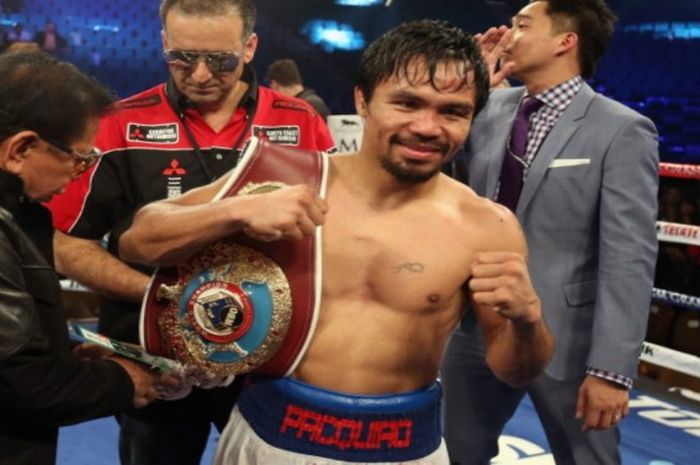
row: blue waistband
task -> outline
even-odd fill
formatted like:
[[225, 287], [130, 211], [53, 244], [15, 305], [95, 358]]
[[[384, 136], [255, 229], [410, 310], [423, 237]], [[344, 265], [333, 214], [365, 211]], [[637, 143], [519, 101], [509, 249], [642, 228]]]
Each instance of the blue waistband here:
[[441, 442], [440, 401], [442, 390], [438, 383], [421, 390], [393, 395], [372, 396], [343, 394], [323, 389], [289, 378], [272, 378], [253, 376], [241, 392], [237, 404], [239, 409], [258, 436], [271, 445], [285, 450], [339, 460], [358, 462], [398, 462], [418, 459], [427, 456], [438, 448]]

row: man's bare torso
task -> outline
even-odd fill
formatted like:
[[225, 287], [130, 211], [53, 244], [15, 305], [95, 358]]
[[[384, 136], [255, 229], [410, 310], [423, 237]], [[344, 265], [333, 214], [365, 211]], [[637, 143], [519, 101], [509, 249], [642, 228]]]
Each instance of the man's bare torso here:
[[295, 376], [302, 380], [324, 388], [353, 393], [374, 394], [409, 391], [431, 383], [436, 377], [445, 345], [459, 318], [463, 300], [463, 286], [467, 279], [473, 255], [483, 240], [482, 228], [470, 210], [476, 215], [485, 210], [483, 201], [466, 188], [443, 176], [427, 196], [387, 208], [369, 203], [360, 191], [355, 190], [347, 174], [346, 165], [349, 157], [332, 157], [327, 200], [330, 207], [324, 222], [323, 261], [323, 289], [320, 318], [314, 338]]

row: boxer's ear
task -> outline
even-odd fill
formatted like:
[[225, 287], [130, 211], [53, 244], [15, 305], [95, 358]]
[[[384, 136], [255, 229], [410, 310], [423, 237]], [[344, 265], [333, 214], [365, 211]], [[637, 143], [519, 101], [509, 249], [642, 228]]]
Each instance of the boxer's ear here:
[[354, 97], [356, 109], [357, 114], [362, 117], [366, 117], [367, 113], [367, 104], [363, 92], [356, 86], [354, 89]]

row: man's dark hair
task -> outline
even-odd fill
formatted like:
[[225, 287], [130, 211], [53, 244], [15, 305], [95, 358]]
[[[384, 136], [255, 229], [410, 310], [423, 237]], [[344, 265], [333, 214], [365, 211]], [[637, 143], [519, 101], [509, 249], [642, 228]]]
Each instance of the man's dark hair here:
[[462, 80], [459, 89], [472, 85], [469, 74], [473, 72], [473, 82], [475, 86], [475, 116], [486, 103], [489, 91], [489, 75], [478, 46], [474, 39], [464, 31], [443, 21], [433, 20], [420, 20], [405, 23], [387, 32], [374, 41], [363, 54], [360, 65], [357, 85], [366, 100], [370, 100], [377, 85], [394, 76], [407, 79], [411, 84], [420, 84], [415, 80], [425, 78], [411, 73], [411, 66], [418, 60], [425, 60], [428, 72], [428, 79], [435, 88], [435, 76], [438, 65], [448, 63], [456, 63]]
[[617, 17], [608, 6], [604, 0], [531, 0], [530, 4], [539, 1], [547, 1], [546, 14], [552, 18], [555, 31], [560, 33], [569, 31], [574, 32], [578, 35], [578, 53], [581, 75], [585, 78], [591, 78], [595, 73], [598, 62], [604, 53], [613, 34]]
[[33, 130], [41, 136], [69, 145], [82, 137], [89, 119], [101, 115], [108, 110], [113, 102], [113, 95], [95, 80], [83, 74], [73, 65], [59, 60], [43, 52], [19, 52], [0, 54], [0, 136], [0, 141], [22, 130]]
[[269, 81], [273, 80], [284, 86], [288, 86], [296, 84], [302, 84], [302, 78], [297, 64], [291, 59], [278, 59], [269, 65], [266, 75], [266, 80]]
[[171, 10], [176, 9], [185, 15], [204, 17], [217, 16], [230, 14], [233, 9], [242, 19], [244, 24], [243, 35], [243, 39], [248, 38], [253, 32], [256, 20], [256, 9], [251, 0], [162, 0], [160, 7], [160, 16], [163, 27], [165, 27], [166, 16]]

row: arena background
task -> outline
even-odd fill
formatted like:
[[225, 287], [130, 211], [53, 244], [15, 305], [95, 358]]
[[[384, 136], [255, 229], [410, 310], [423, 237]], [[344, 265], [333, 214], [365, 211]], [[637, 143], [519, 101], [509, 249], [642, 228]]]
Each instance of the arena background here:
[[[700, 0], [608, 0], [620, 19], [613, 41], [592, 84], [599, 91], [654, 119], [660, 133], [661, 173], [659, 224], [660, 251], [647, 343], [640, 368], [644, 376], [633, 394], [633, 415], [623, 423], [623, 455], [628, 465], [700, 465], [700, 358], [700, 279], [700, 166], [700, 17]], [[516, 0], [257, 0], [260, 44], [253, 64], [261, 79], [270, 61], [287, 56], [298, 61], [307, 86], [316, 89], [336, 115], [353, 113], [352, 96], [355, 69], [364, 46], [387, 29], [406, 20], [421, 18], [443, 18], [474, 33], [493, 25], [505, 23], [526, 1]], [[0, 28], [8, 30], [19, 22], [32, 34], [43, 29], [45, 21], [53, 21], [70, 46], [61, 55], [112, 88], [122, 98], [163, 81], [168, 75], [161, 57], [157, 0], [0, 0]], [[59, 464], [116, 464], [116, 428], [111, 418], [63, 430]], [[525, 403], [509, 426], [498, 463], [553, 464], [530, 404]], [[66, 302], [80, 317], [93, 317], [99, 309], [99, 300], [86, 292], [66, 289]]]
[[[271, 61], [283, 57], [294, 58], [299, 64], [307, 85], [316, 89], [334, 113], [353, 113], [352, 88], [357, 64], [364, 45], [389, 28], [407, 20], [419, 18], [445, 19], [472, 32], [482, 31], [490, 25], [508, 23], [511, 16], [525, 1], [519, 0], [387, 0], [359, 0], [256, 0], [259, 12], [256, 30], [261, 38], [254, 64], [260, 78]], [[700, 3], [696, 0], [609, 0], [620, 19], [616, 34], [593, 82], [595, 88], [653, 118], [660, 130], [662, 153], [665, 161], [700, 161], [700, 62], [697, 58], [700, 41]], [[62, 56], [98, 78], [123, 97], [161, 82], [168, 74], [161, 58], [158, 0], [0, 0], [0, 26], [6, 30], [19, 22], [32, 34], [43, 29], [45, 21], [52, 20], [70, 45]], [[365, 7], [353, 6], [363, 3], [371, 4]]]

